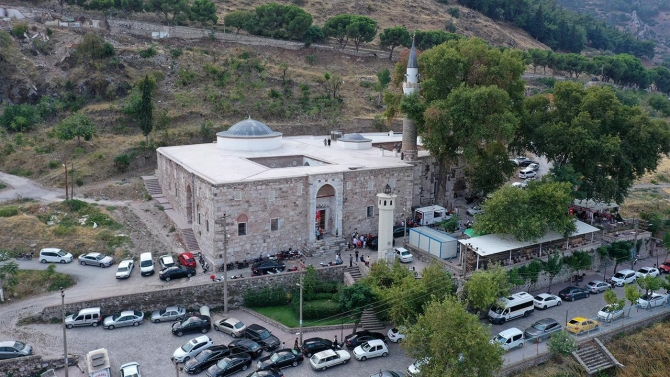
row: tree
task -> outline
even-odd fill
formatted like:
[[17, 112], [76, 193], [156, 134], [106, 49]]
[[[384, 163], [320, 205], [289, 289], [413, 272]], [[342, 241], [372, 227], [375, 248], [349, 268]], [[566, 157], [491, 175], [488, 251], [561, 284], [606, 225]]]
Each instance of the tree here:
[[363, 310], [371, 303], [373, 296], [370, 287], [359, 282], [344, 288], [341, 293], [339, 305], [341, 309], [348, 312], [355, 323], [352, 333], [356, 332]]
[[301, 8], [291, 5], [282, 5], [274, 3], [259, 6], [255, 8], [255, 18], [251, 23], [247, 24], [247, 29], [250, 33], [263, 36], [280, 39], [302, 40], [306, 32], [312, 25], [313, 20], [312, 16]]
[[382, 96], [384, 91], [388, 86], [392, 79], [390, 73], [389, 69], [385, 69], [380, 71], [376, 74], [378, 80], [374, 87], [378, 94], [378, 106], [381, 106], [382, 102]]
[[146, 5], [148, 10], [156, 12], [159, 16], [163, 16], [167, 24], [171, 25], [175, 20], [180, 21], [187, 17], [190, 11], [190, 7], [187, 0], [149, 0]]
[[657, 276], [646, 275], [645, 277], [637, 279], [637, 283], [639, 287], [645, 291], [645, 296], [649, 296], [652, 293], [660, 289], [664, 284], [663, 279]]
[[316, 42], [321, 42], [325, 40], [324, 34], [321, 28], [316, 25], [312, 25], [305, 33], [303, 36], [303, 40], [306, 46], [308, 46]]
[[474, 229], [481, 234], [507, 234], [517, 240], [524, 241], [532, 241], [544, 236], [548, 230], [556, 231], [566, 237], [575, 231], [574, 218], [565, 210], [572, 201], [572, 186], [564, 182], [553, 182], [545, 179], [539, 182], [532, 182], [523, 190], [507, 185], [503, 187], [494, 193], [483, 205], [484, 212], [478, 215], [477, 221], [474, 225]]
[[379, 36], [380, 38], [380, 46], [385, 49], [386, 48], [390, 48], [389, 59], [390, 61], [392, 58], [394, 48], [401, 45], [406, 45], [411, 43], [411, 37], [407, 29], [403, 26], [394, 26], [394, 27], [385, 29]]
[[413, 359], [427, 359], [427, 363], [421, 366], [421, 375], [426, 376], [436, 376], [453, 377], [470, 376], [474, 377], [494, 375], [503, 365], [503, 348], [490, 342], [490, 332], [488, 328], [481, 324], [477, 317], [467, 312], [465, 307], [452, 296], [448, 296], [443, 300], [433, 300], [427, 306], [424, 313], [418, 317], [416, 325], [409, 327], [406, 338], [401, 346]]
[[631, 306], [633, 306], [637, 305], [638, 301], [638, 300], [641, 296], [641, 295], [636, 285], [629, 284], [629, 285], [624, 286], [624, 290], [626, 299], [630, 302]]
[[606, 246], [607, 253], [608, 257], [612, 259], [615, 263], [614, 267], [613, 272], [617, 272], [619, 263], [631, 260], [631, 255], [632, 243], [628, 241], [616, 241]]
[[4, 110], [0, 118], [0, 125], [10, 131], [17, 132], [24, 132], [29, 131], [40, 121], [40, 117], [36, 107], [28, 104], [23, 104], [19, 105], [10, 105], [4, 108]]
[[91, 140], [96, 134], [96, 126], [90, 118], [83, 114], [79, 113], [74, 113], [73, 115], [63, 120], [56, 126], [54, 130], [59, 140], [71, 140], [77, 137], [77, 144], [80, 145], [81, 138], [87, 141]]
[[544, 272], [548, 275], [549, 279], [549, 283], [547, 293], [551, 293], [551, 286], [555, 277], [561, 273], [563, 266], [563, 261], [561, 255], [557, 253], [553, 253], [548, 256], [546, 263], [544, 261], [543, 268]]
[[17, 285], [19, 281], [17, 276], [19, 269], [19, 265], [14, 261], [9, 260], [0, 265], [0, 297], [3, 297], [4, 302], [4, 296], [3, 292], [5, 287], [9, 289]]
[[364, 42], [371, 42], [377, 34], [377, 23], [371, 18], [364, 16], [353, 15], [351, 21], [346, 28], [347, 36], [354, 44], [357, 52], [358, 51], [360, 44]]
[[193, 4], [190, 9], [190, 13], [189, 16], [191, 20], [200, 22], [203, 26], [207, 26], [210, 23], [215, 24], [218, 22], [218, 18], [216, 14], [216, 5], [212, 1], [208, 0], [194, 0]]
[[[415, 47], [420, 50], [427, 50], [451, 40], [457, 40], [464, 38], [458, 34], [446, 32], [442, 30], [435, 30], [423, 31], [417, 30], [414, 34]], [[411, 40], [402, 45], [409, 48], [411, 48]]]
[[331, 38], [336, 39], [341, 49], [345, 47], [348, 41], [347, 26], [351, 23], [352, 15], [348, 14], [341, 14], [330, 18], [324, 24], [322, 30], [326, 38]]
[[236, 29], [237, 34], [241, 29], [248, 30], [249, 26], [248, 26], [255, 18], [255, 14], [252, 12], [242, 10], [238, 10], [227, 14], [224, 17], [224, 25]]
[[619, 299], [616, 294], [614, 290], [607, 290], [604, 294], [603, 298], [607, 305], [611, 307], [614, 311], [623, 309], [625, 305], [625, 299]]
[[498, 265], [496, 265], [485, 270], [476, 270], [464, 284], [464, 292], [465, 300], [470, 307], [479, 311], [485, 311], [502, 297], [509, 295], [511, 287], [505, 269]]
[[564, 258], [569, 268], [579, 274], [580, 270], [589, 268], [592, 263], [592, 259], [590, 255], [586, 252], [582, 251], [573, 251], [572, 256]]
[[564, 356], [568, 356], [578, 349], [578, 346], [574, 337], [564, 330], [563, 330], [552, 333], [550, 338], [547, 344], [549, 349], [552, 354]]
[[137, 85], [139, 88], [141, 95], [141, 99], [136, 113], [138, 122], [143, 134], [145, 137], [146, 146], [149, 146], [148, 136], [153, 129], [153, 114], [154, 106], [152, 96], [153, 98], [153, 92], [156, 86], [155, 78], [145, 75], [145, 78], [138, 81]]

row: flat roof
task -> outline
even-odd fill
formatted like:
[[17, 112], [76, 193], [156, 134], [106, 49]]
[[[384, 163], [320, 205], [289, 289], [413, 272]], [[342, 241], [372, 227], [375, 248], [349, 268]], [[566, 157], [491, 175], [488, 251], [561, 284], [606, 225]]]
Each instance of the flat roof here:
[[429, 227], [423, 226], [419, 227], [407, 228], [411, 232], [415, 232], [429, 237], [441, 241], [454, 241], [457, 239], [444, 232], [436, 230]]
[[[407, 167], [412, 165], [402, 160], [399, 152], [395, 158], [393, 151], [384, 151], [383, 158], [378, 147], [362, 150], [343, 149], [337, 146], [337, 141], [329, 147], [323, 145], [324, 136], [295, 136], [293, 137], [283, 137], [281, 148], [268, 151], [235, 151], [218, 148], [216, 143], [161, 147], [157, 151], [181, 166], [213, 184], [221, 184], [238, 182], [279, 179], [321, 174], [338, 173], [354, 170]], [[288, 168], [270, 168], [249, 160], [253, 158], [294, 156], [299, 155], [325, 161], [326, 165], [292, 167]], [[390, 136], [386, 133], [362, 134], [375, 143], [402, 142], [402, 134]], [[419, 151], [419, 157], [429, 156], [428, 151]]]
[[[467, 246], [481, 256], [488, 256], [508, 251], [559, 240], [564, 239], [563, 235], [553, 231], [549, 231], [545, 235], [534, 242], [522, 241], [518, 241], [510, 237], [496, 234], [490, 234], [462, 240], [458, 240], [458, 242]], [[575, 221], [577, 230], [569, 236], [572, 237], [600, 231], [600, 229], [580, 221]]]
[[593, 211], [598, 211], [614, 209], [617, 210], [619, 209], [619, 205], [615, 203], [608, 203], [597, 201], [591, 199], [587, 200], [582, 200], [574, 199], [571, 206], [575, 206], [589, 209]]

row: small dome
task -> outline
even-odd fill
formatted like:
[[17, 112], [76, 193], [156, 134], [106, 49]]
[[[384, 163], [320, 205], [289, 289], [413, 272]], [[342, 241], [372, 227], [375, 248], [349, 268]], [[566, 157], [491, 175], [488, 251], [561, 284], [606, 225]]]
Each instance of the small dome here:
[[230, 137], [244, 138], [267, 137], [278, 136], [282, 133], [275, 132], [262, 122], [250, 118], [239, 122], [230, 127], [228, 130], [217, 133], [217, 136]]
[[338, 143], [339, 141], [350, 142], [371, 142], [372, 140], [366, 138], [358, 133], [350, 133], [352, 134], [347, 134], [342, 137], [342, 138], [338, 139]]

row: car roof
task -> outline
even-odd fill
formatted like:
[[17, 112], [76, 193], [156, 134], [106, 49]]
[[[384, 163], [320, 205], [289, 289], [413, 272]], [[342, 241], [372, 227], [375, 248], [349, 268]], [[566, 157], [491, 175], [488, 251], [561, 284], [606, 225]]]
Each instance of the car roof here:
[[238, 339], [229, 343], [229, 347], [232, 343], [232, 345], [245, 345], [250, 346], [258, 343], [250, 339]]
[[240, 321], [235, 318], [231, 318], [233, 317], [229, 318], [225, 318], [221, 320], [221, 323], [225, 322], [226, 323], [232, 324], [236, 324], [242, 321]]
[[555, 295], [547, 293], [540, 293], [535, 296], [537, 297], [545, 298], [550, 297], [555, 297]]
[[500, 332], [499, 335], [504, 336], [502, 337], [507, 337], [520, 334], [524, 334], [523, 333], [520, 329], [513, 327], [514, 328], [507, 329]]
[[336, 355], [336, 352], [330, 349], [322, 351], [321, 351], [315, 354], [318, 358], [323, 358], [332, 356]]
[[90, 252], [86, 254], [83, 255], [88, 256], [97, 256], [102, 254], [98, 252]]
[[121, 310], [120, 315], [124, 316], [125, 315], [133, 315], [136, 313], [132, 310], [124, 310], [126, 311], [122, 311]]
[[407, 252], [409, 251], [405, 248], [401, 247], [395, 247], [394, 249], [401, 252]]
[[41, 253], [42, 251], [47, 252], [57, 252], [63, 250], [59, 248], [43, 248], [42, 250], [41, 248]]
[[623, 269], [621, 270], [617, 271], [617, 273], [627, 274], [632, 272], [636, 272], [630, 269]]
[[131, 260], [124, 260], [119, 263], [118, 267], [126, 267], [132, 263], [134, 262]]
[[547, 324], [553, 323], [557, 323], [557, 321], [555, 319], [551, 318], [544, 318], [537, 321], [536, 322], [536, 323]]
[[172, 261], [173, 259], [171, 255], [163, 255], [158, 258], [168, 261], [166, 260], [168, 260]]
[[248, 326], [247, 325], [247, 329], [254, 330], [267, 330], [264, 327], [257, 324], [252, 324]]
[[182, 256], [188, 258], [192, 258], [194, 257], [192, 253], [187, 251], [179, 254], [180, 258]]
[[372, 340], [367, 341], [368, 344], [372, 346], [375, 345], [385, 344], [384, 343], [382, 340], [378, 339], [374, 339]]
[[16, 342], [17, 341], [0, 341], [0, 346], [7, 347], [13, 347]]
[[198, 337], [197, 337], [190, 340], [190, 342], [194, 341], [198, 343], [205, 342], [211, 341], [210, 340], [210, 339], [207, 335], [203, 335]]
[[588, 318], [582, 317], [575, 317], [571, 319], [578, 322], [582, 322], [588, 320]]
[[603, 284], [601, 283], [608, 284], [601, 280], [593, 280], [588, 283], [587, 284], [587, 285], [592, 284]]

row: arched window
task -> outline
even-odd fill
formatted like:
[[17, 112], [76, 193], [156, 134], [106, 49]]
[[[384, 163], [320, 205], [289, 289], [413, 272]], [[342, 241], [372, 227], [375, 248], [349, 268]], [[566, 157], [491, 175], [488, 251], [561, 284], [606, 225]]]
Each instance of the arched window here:
[[248, 217], [244, 214], [240, 214], [236, 219], [238, 231], [238, 236], [242, 236], [247, 235], [247, 229]]

